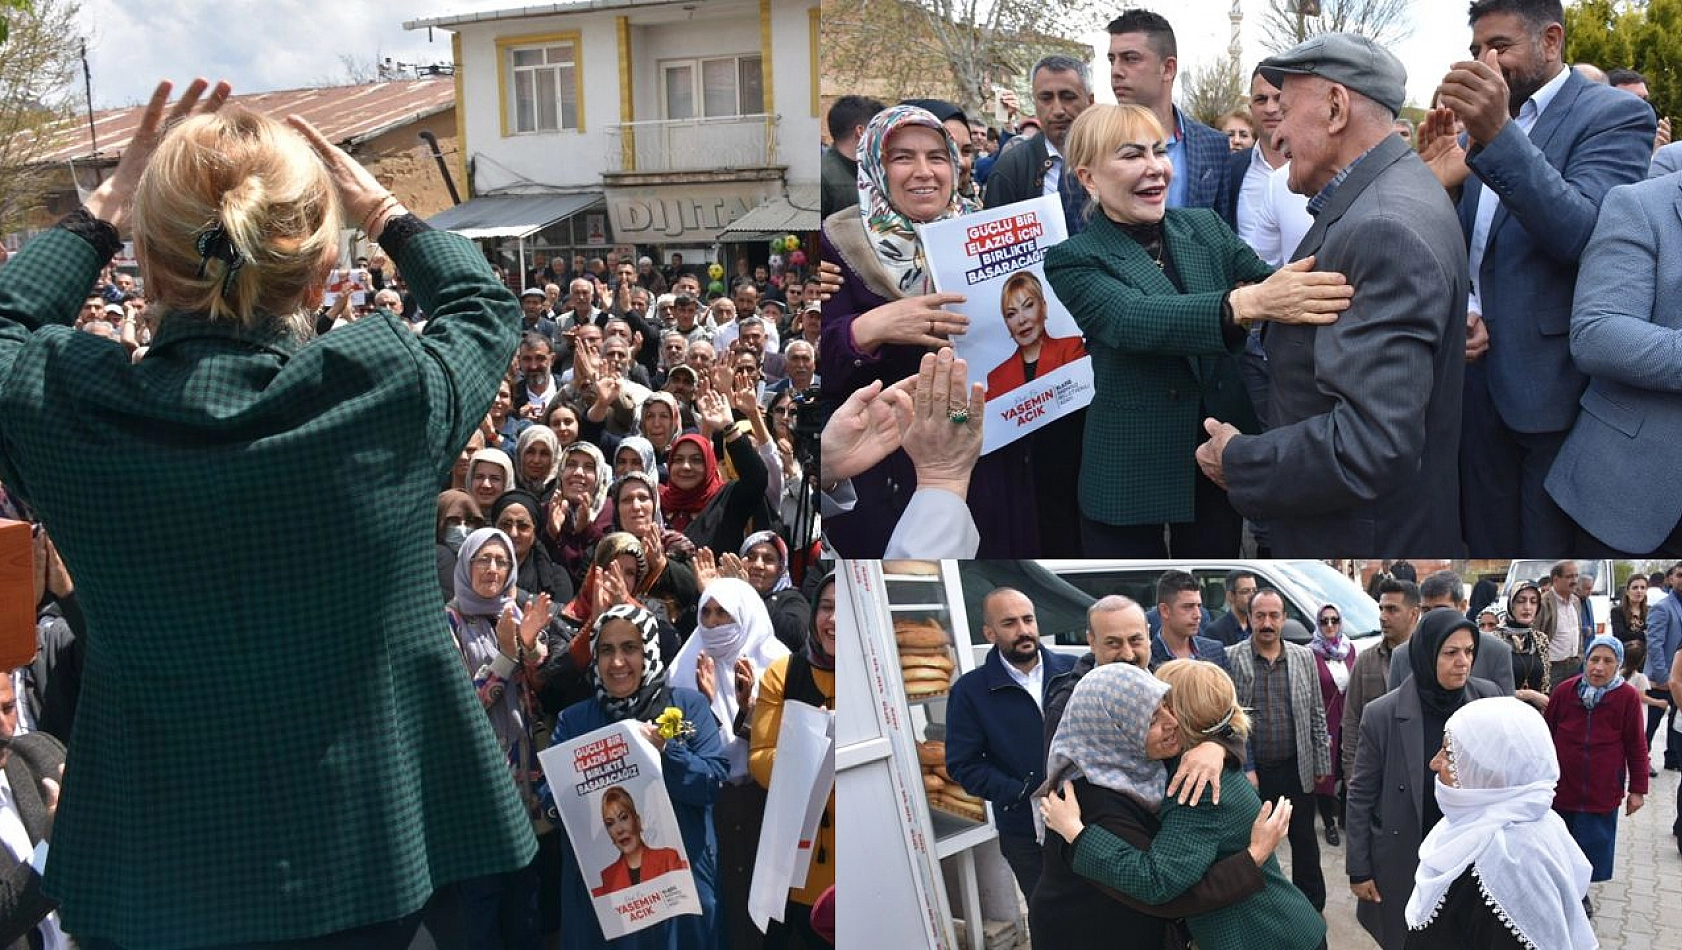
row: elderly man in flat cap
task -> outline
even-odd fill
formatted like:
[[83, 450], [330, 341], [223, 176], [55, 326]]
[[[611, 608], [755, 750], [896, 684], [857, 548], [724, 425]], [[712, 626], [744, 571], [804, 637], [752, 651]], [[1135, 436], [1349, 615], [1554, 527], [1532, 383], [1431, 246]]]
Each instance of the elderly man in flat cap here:
[[1248, 518], [1270, 524], [1273, 551], [1280, 556], [1323, 556], [1367, 550], [1453, 551], [1460, 543], [1457, 460], [1468, 282], [1467, 252], [1453, 205], [1428, 168], [1391, 127], [1405, 99], [1406, 70], [1393, 55], [1359, 35], [1330, 32], [1261, 63], [1262, 76], [1280, 88], [1284, 117], [1275, 137], [1290, 159], [1289, 187], [1307, 197], [1314, 223], [1291, 258], [1316, 257], [1316, 269], [1345, 274], [1356, 291], [1350, 308], [1329, 326], [1266, 325], [1262, 337], [1272, 377], [1272, 429], [1259, 435], [1241, 435], [1236, 428], [1212, 419], [1204, 423], [1211, 437], [1195, 453], [1206, 474], [1227, 488], [1234, 506]]

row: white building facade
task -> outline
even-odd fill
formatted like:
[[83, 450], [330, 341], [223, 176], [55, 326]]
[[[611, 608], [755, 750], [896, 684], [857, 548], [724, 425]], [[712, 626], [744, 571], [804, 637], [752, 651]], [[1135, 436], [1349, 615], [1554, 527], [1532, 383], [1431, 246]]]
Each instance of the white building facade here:
[[[460, 134], [473, 201], [456, 209], [474, 237], [516, 237], [555, 253], [618, 246], [683, 250], [713, 245], [731, 223], [759, 206], [816, 190], [819, 177], [817, 74], [818, 4], [812, 0], [593, 0], [419, 19], [404, 26], [450, 31], [456, 69]], [[543, 210], [533, 219], [530, 201], [509, 200], [517, 196], [544, 196]]]

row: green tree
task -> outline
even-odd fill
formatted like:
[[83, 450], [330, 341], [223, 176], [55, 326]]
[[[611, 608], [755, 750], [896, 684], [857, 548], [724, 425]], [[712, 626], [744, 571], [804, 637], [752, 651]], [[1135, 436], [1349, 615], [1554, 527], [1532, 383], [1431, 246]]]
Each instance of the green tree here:
[[51, 172], [36, 165], [36, 160], [72, 114], [75, 68], [79, 62], [78, 7], [76, 0], [0, 0], [0, 6], [11, 5], [17, 12], [8, 14], [9, 40], [0, 46], [0, 234], [17, 228], [24, 214], [40, 201]]
[[29, 5], [28, 0], [0, 0], [0, 44], [6, 43], [9, 32], [9, 22], [12, 15], [7, 11], [26, 11]]
[[1567, 63], [1590, 62], [1606, 70], [1629, 67], [1645, 75], [1652, 103], [1660, 116], [1682, 114], [1682, 41], [1682, 0], [1649, 0], [1643, 3], [1617, 3], [1610, 0], [1581, 0], [1565, 9], [1565, 58]]

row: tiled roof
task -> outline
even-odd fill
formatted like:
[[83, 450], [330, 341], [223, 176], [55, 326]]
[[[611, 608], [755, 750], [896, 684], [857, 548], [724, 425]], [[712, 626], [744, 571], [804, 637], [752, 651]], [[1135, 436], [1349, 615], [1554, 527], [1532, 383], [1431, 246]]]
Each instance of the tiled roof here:
[[[316, 126], [330, 140], [342, 146], [358, 144], [404, 124], [437, 114], [455, 105], [455, 86], [452, 78], [431, 78], [356, 85], [253, 93], [230, 97], [230, 102], [277, 117], [297, 113]], [[128, 146], [145, 106], [139, 106], [94, 112], [94, 126], [99, 148], [98, 161], [114, 163]], [[59, 131], [52, 146], [37, 160], [41, 163], [86, 162], [96, 159], [90, 145], [86, 114], [79, 114]]]

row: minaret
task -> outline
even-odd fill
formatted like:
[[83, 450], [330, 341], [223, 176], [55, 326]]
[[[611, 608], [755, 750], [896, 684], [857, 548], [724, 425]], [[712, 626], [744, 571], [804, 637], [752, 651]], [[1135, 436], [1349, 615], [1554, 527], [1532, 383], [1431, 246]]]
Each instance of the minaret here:
[[1228, 55], [1235, 68], [1242, 72], [1243, 70], [1241, 32], [1243, 15], [1240, 0], [1233, 0], [1229, 15], [1229, 19], [1231, 23], [1231, 36], [1228, 49]]

